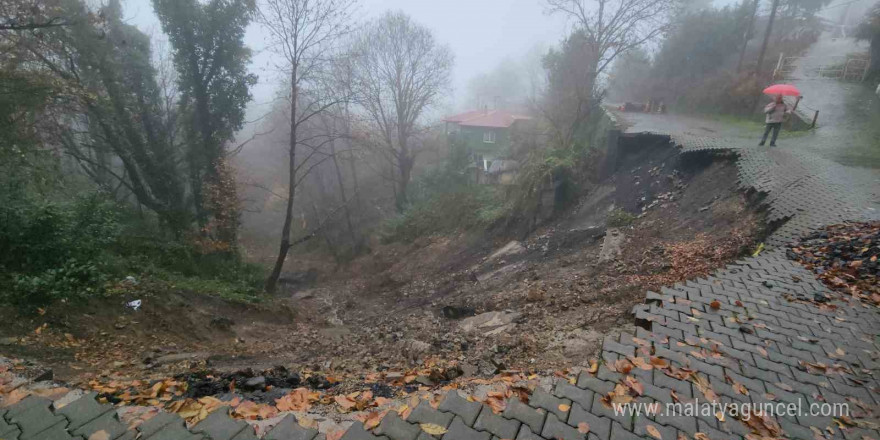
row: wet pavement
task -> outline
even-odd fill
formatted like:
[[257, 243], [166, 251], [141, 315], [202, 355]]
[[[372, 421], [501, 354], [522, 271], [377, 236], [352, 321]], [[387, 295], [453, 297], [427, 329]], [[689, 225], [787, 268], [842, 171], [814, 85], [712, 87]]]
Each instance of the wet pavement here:
[[867, 52], [867, 43], [847, 38], [838, 38], [827, 32], [822, 34], [817, 42], [801, 57], [789, 78], [779, 81], [795, 84], [804, 95], [800, 105], [806, 114], [811, 115], [815, 109], [819, 111], [817, 127], [812, 134], [806, 136], [800, 146], [810, 150], [825, 158], [850, 166], [880, 168], [880, 97], [873, 92], [877, 85], [863, 82], [821, 78], [816, 74], [819, 68], [841, 63], [846, 55]]

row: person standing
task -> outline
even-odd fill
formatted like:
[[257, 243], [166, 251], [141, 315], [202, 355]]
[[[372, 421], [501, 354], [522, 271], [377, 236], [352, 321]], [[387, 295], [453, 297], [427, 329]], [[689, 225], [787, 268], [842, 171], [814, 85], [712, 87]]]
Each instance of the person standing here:
[[770, 142], [771, 147], [776, 146], [775, 144], [785, 115], [792, 113], [784, 102], [782, 95], [775, 95], [774, 101], [768, 104], [764, 107], [765, 119], [765, 130], [759, 146], [764, 146], [768, 136], [772, 130], [772, 136]]

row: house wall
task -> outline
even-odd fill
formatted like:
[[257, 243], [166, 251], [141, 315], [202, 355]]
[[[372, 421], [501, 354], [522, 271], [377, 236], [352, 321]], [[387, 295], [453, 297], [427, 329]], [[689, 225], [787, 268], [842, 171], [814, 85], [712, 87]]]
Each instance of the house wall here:
[[[505, 128], [495, 128], [475, 127], [461, 126], [459, 135], [463, 141], [465, 146], [475, 154], [483, 155], [487, 159], [492, 159], [508, 157], [510, 153], [510, 142], [509, 129]], [[488, 143], [484, 142], [484, 131], [494, 131], [496, 136], [495, 143]]]

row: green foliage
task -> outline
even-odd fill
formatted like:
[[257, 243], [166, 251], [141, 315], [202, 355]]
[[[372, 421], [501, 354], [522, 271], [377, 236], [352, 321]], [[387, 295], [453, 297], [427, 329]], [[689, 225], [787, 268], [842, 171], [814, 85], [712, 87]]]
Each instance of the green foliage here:
[[402, 214], [388, 221], [385, 226], [385, 240], [390, 241], [410, 241], [423, 236], [460, 230], [470, 230], [490, 226], [505, 216], [508, 211], [505, 206], [503, 194], [493, 186], [484, 185], [461, 186], [451, 191], [436, 192], [428, 198], [414, 204]]
[[120, 227], [117, 207], [100, 195], [85, 195], [68, 202], [51, 202], [25, 197], [4, 197], [4, 203], [0, 204], [0, 270], [4, 275], [0, 276], [0, 284], [11, 296], [12, 302], [22, 304], [45, 304], [55, 300], [79, 298], [101, 291], [107, 279], [107, 260], [105, 250], [115, 242], [119, 235]]
[[233, 246], [236, 242], [239, 215], [234, 180], [231, 173], [225, 172], [224, 146], [244, 124], [247, 103], [251, 100], [250, 87], [256, 84], [256, 76], [246, 71], [252, 52], [244, 45], [244, 34], [256, 8], [254, 0], [211, 0], [207, 2], [196, 0], [153, 0], [153, 5], [172, 46], [180, 91], [179, 112], [182, 118], [193, 202], [200, 229], [210, 233], [218, 240]]
[[[244, 30], [253, 15], [253, 0], [229, 0], [156, 2], [169, 33], [180, 79], [180, 97], [161, 77], [153, 62], [150, 37], [124, 22], [120, 0], [111, 0], [95, 8], [81, 0], [55, 0], [48, 2], [16, 2], [0, 11], [27, 11], [30, 20], [23, 23], [15, 12], [10, 23], [27, 27], [0, 35], [4, 57], [0, 67], [0, 298], [22, 306], [44, 305], [59, 300], [77, 300], [113, 292], [114, 283], [128, 275], [149, 277], [187, 285], [187, 290], [242, 298], [256, 295], [261, 269], [244, 263], [228, 246], [220, 253], [200, 236], [191, 236], [195, 193], [205, 180], [207, 196], [215, 203], [236, 199], [234, 181], [220, 159], [223, 146], [242, 125], [250, 87], [256, 79], [246, 71], [250, 53], [243, 43]], [[237, 210], [226, 217], [233, 229], [238, 225]], [[149, 211], [134, 214], [131, 200]], [[180, 124], [189, 129], [188, 136], [180, 136]]]
[[474, 184], [470, 179], [473, 171], [471, 159], [463, 144], [453, 141], [451, 148], [451, 154], [444, 166], [429, 171], [413, 181], [409, 188], [410, 193], [408, 198], [412, 204], [402, 213], [384, 224], [384, 238], [388, 241], [402, 240], [409, 241], [421, 236], [463, 230], [488, 227], [504, 217], [508, 211], [503, 192], [494, 186]]
[[606, 225], [609, 227], [623, 227], [631, 225], [635, 220], [636, 216], [620, 208], [617, 208], [608, 213], [606, 220]]
[[243, 262], [238, 256], [227, 253], [202, 253], [197, 247], [178, 241], [163, 239], [156, 226], [141, 220], [133, 213], [111, 201], [104, 194], [88, 194], [63, 202], [48, 201], [42, 197], [2, 192], [0, 207], [0, 290], [4, 299], [16, 305], [32, 307], [46, 305], [59, 300], [73, 301], [107, 293], [114, 282], [132, 274], [139, 278], [153, 278], [192, 292], [216, 295], [230, 299], [253, 301], [257, 297], [264, 274], [261, 267]]

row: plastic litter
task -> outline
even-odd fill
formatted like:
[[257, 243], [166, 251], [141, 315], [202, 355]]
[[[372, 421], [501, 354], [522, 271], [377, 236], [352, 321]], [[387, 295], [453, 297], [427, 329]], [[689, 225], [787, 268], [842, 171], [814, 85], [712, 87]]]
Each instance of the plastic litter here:
[[126, 303], [126, 306], [136, 311], [140, 308], [142, 304], [142, 300], [141, 299], [137, 299]]

